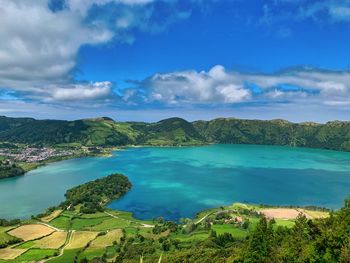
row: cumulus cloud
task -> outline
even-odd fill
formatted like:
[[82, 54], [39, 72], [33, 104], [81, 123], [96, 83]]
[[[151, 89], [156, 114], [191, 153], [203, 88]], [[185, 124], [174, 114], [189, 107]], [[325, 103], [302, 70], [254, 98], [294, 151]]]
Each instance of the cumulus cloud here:
[[[77, 99], [98, 97], [102, 94], [111, 94], [111, 87], [98, 88], [95, 84], [89, 85], [84, 83], [76, 84], [73, 73], [77, 65], [77, 56], [80, 48], [85, 45], [100, 45], [111, 41], [130, 42], [133, 38], [133, 31], [136, 27], [146, 31], [148, 24], [153, 31], [158, 25], [153, 20], [154, 7], [150, 5], [155, 1], [151, 0], [63, 0], [59, 1], [45, 0], [0, 0], [0, 59], [0, 89], [11, 89], [19, 92], [27, 97], [36, 98], [42, 101], [57, 100], [61, 101]], [[161, 27], [173, 20], [175, 16], [170, 16], [163, 21]], [[89, 10], [103, 8], [91, 15]], [[43, 94], [48, 94], [49, 98], [44, 98]], [[56, 3], [60, 3], [59, 8], [55, 7]], [[169, 1], [170, 5], [175, 1]]]
[[152, 103], [157, 102], [166, 105], [212, 104], [220, 104], [233, 105], [239, 103], [276, 103], [281, 102], [286, 103], [311, 103], [320, 105], [337, 106], [342, 106], [347, 105], [350, 100], [350, 71], [329, 71], [317, 69], [305, 68], [290, 69], [279, 73], [271, 74], [262, 74], [242, 73], [234, 71], [228, 71], [222, 66], [217, 65], [208, 71], [185, 71], [160, 74], [156, 74], [137, 84], [137, 86], [125, 91], [124, 100], [142, 103]]
[[[142, 92], [144, 88], [147, 92], [145, 99], [145, 102], [150, 103], [155, 102], [159, 102], [167, 104], [202, 103], [237, 103], [250, 98], [250, 91], [244, 88], [241, 81], [232, 74], [228, 74], [222, 66], [216, 66], [207, 72], [186, 71], [161, 74], [157, 74], [143, 81], [140, 85], [137, 90]], [[130, 89], [127, 94], [128, 98], [132, 99], [136, 96], [130, 96]], [[139, 94], [134, 92], [134, 95], [141, 95]]]
[[30, 1], [8, 1], [2, 0], [0, 3], [0, 37], [3, 41], [0, 42], [0, 86], [4, 86], [16, 88], [25, 88], [32, 84], [37, 83], [62, 80], [67, 78], [69, 73], [74, 67], [76, 63], [76, 55], [81, 45], [86, 44], [97, 44], [109, 41], [112, 37], [112, 32], [104, 28], [94, 27], [87, 27], [83, 25], [80, 17], [67, 10], [55, 13], [48, 8], [47, 1], [40, 0]]
[[96, 83], [80, 84], [70, 85], [67, 87], [52, 87], [49, 89], [51, 93], [49, 97], [50, 100], [59, 101], [78, 101], [95, 100], [107, 98], [111, 95], [112, 89], [111, 91], [112, 83], [110, 82], [94, 82]]

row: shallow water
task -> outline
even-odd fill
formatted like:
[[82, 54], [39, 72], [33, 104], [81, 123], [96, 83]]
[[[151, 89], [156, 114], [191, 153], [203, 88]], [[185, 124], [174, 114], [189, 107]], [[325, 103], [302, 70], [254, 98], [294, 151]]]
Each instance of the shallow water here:
[[124, 197], [111, 203], [110, 208], [132, 211], [137, 218], [148, 219], [160, 216], [174, 220], [184, 217], [192, 217], [197, 212], [206, 208], [224, 205], [239, 201], [244, 202], [280, 205], [314, 205], [337, 208], [342, 206], [344, 198], [350, 194], [350, 153], [310, 149], [269, 146], [241, 145], [212, 145], [200, 147], [170, 148], [134, 148], [114, 152], [112, 157], [85, 158], [69, 160], [51, 164], [33, 171], [22, 177], [0, 180], [0, 218], [26, 217], [41, 212], [50, 205], [55, 205], [64, 200], [64, 194], [67, 189], [79, 184], [116, 172], [126, 174], [133, 184], [132, 190]]

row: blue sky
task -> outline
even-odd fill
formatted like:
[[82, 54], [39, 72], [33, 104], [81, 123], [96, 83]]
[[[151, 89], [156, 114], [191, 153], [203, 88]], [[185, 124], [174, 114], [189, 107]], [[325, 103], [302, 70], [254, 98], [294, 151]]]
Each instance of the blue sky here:
[[250, 0], [47, 0], [24, 0], [8, 1], [0, 1], [0, 39], [8, 39], [0, 44], [0, 114], [11, 116], [30, 116], [40, 118], [74, 119], [99, 116], [109, 116], [118, 120], [134, 120], [155, 121], [168, 117], [179, 116], [190, 120], [223, 117], [255, 118], [262, 119], [284, 118], [293, 121], [314, 121], [323, 122], [335, 119], [347, 120], [350, 112], [350, 73], [349, 69], [350, 23], [350, 1], [324, 0]]

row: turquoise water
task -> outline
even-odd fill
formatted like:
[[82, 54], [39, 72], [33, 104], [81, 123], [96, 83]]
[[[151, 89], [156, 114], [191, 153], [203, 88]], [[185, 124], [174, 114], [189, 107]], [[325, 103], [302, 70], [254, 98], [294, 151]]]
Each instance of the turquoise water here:
[[0, 180], [0, 218], [26, 217], [41, 212], [48, 206], [55, 205], [64, 200], [64, 194], [67, 189], [82, 183], [116, 172], [126, 174], [133, 184], [132, 190], [121, 199], [111, 203], [108, 207], [135, 212], [135, 216], [142, 219], [149, 219], [160, 216], [174, 220], [184, 217], [192, 217], [197, 212], [204, 209], [229, 204], [233, 202], [244, 202], [280, 205], [314, 205], [337, 208], [342, 206], [344, 198], [350, 194], [350, 153], [311, 149], [268, 146], [242, 145], [212, 145], [201, 147], [175, 148], [133, 148], [114, 152], [112, 157], [85, 158], [69, 160], [51, 164], [33, 171], [22, 177]]

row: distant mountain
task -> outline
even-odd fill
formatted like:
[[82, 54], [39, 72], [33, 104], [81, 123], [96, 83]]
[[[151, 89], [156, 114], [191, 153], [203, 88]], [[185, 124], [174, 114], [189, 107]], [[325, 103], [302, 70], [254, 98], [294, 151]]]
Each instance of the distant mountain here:
[[213, 143], [284, 145], [350, 151], [350, 122], [333, 121], [325, 124], [310, 123], [293, 123], [283, 120], [272, 120], [268, 121], [227, 118], [221, 118], [208, 121], [201, 121], [189, 122], [180, 118], [170, 118], [155, 123], [135, 122], [117, 122], [107, 117], [72, 121], [48, 120], [37, 120], [30, 118], [16, 118], [0, 117], [0, 141], [48, 145], [70, 145], [103, 146], [142, 145], [167, 146], [194, 145]]
[[171, 118], [160, 121], [156, 123], [135, 123], [131, 124], [131, 128], [137, 131], [139, 135], [136, 140], [136, 144], [159, 145], [165, 146], [184, 145], [192, 145], [201, 144], [205, 143], [205, 140], [195, 128], [193, 124], [183, 119], [179, 118]]

